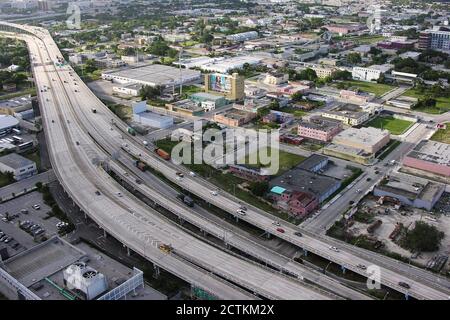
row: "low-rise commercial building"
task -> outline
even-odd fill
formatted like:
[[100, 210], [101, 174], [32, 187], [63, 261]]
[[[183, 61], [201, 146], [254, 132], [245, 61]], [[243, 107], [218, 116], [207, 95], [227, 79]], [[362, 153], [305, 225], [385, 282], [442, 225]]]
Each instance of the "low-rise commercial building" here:
[[302, 137], [316, 140], [324, 142], [328, 142], [332, 140], [335, 135], [339, 133], [342, 129], [342, 123], [338, 121], [333, 120], [321, 117], [311, 117], [309, 121], [301, 121], [298, 126], [298, 135]]
[[233, 107], [232, 109], [220, 112], [215, 114], [213, 118], [214, 121], [231, 127], [238, 127], [243, 125], [247, 123], [256, 118], [257, 114], [255, 113], [237, 109]]
[[393, 66], [388, 64], [384, 64], [386, 65], [374, 65], [367, 67], [353, 67], [352, 72], [352, 78], [355, 80], [365, 81], [369, 82], [371, 81], [375, 81], [379, 79], [381, 75], [392, 69]]
[[264, 181], [268, 181], [270, 177], [270, 173], [266, 170], [265, 171], [263, 167], [258, 169], [247, 165], [239, 164], [240, 165], [237, 164], [233, 165], [229, 165], [229, 171], [234, 175], [249, 181], [257, 181], [261, 182]]
[[0, 134], [4, 134], [9, 133], [12, 129], [20, 127], [19, 126], [19, 121], [14, 117], [10, 115], [1, 115], [0, 113]]
[[172, 117], [160, 115], [149, 111], [147, 109], [146, 101], [141, 101], [143, 102], [135, 103], [132, 108], [133, 110], [133, 121], [134, 121], [143, 125], [149, 126], [153, 128], [165, 129], [173, 125], [173, 119]]
[[154, 64], [136, 68], [132, 68], [116, 71], [110, 71], [102, 73], [102, 79], [122, 84], [131, 84], [129, 83], [147, 85], [153, 87], [160, 86], [171, 87], [193, 82], [200, 81], [201, 77], [201, 73], [198, 71], [186, 69], [182, 69], [181, 71], [177, 68], [164, 65]]
[[280, 73], [267, 73], [265, 77], [263, 82], [266, 84], [271, 85], [279, 85], [285, 83], [287, 83], [289, 79], [289, 75], [288, 74]]
[[387, 144], [389, 143], [390, 139], [390, 134], [388, 130], [383, 130], [371, 127], [364, 127], [359, 129], [354, 128], [350, 128], [345, 130], [338, 134], [333, 138], [333, 143], [358, 149], [364, 150], [364, 152], [374, 154], [377, 152]]
[[31, 96], [27, 96], [25, 97], [19, 97], [4, 101], [0, 101], [0, 114], [3, 114], [12, 116], [16, 113], [17, 113], [31, 109], [32, 109], [32, 100]]
[[404, 157], [403, 164], [406, 166], [439, 175], [450, 177], [450, 144], [433, 141], [423, 140], [411, 151]]
[[324, 201], [339, 189], [341, 185], [340, 181], [334, 178], [322, 175], [303, 169], [297, 167], [290, 170], [284, 174], [273, 179], [269, 183], [272, 191], [275, 187], [283, 188], [285, 190], [279, 194], [270, 194], [277, 200], [285, 200], [283, 194], [292, 194], [296, 192], [307, 193], [314, 195], [320, 204]]
[[445, 185], [427, 180], [423, 178], [397, 172], [392, 174], [380, 182], [374, 189], [374, 195], [379, 196], [388, 196], [394, 198], [407, 205], [428, 210], [431, 210], [442, 195], [445, 190]]
[[191, 95], [189, 99], [198, 104], [201, 105], [205, 112], [211, 111], [224, 106], [228, 104], [228, 101], [223, 97], [224, 96], [207, 93], [201, 92], [200, 93], [196, 93]]
[[8, 172], [13, 174], [14, 179], [18, 181], [29, 177], [33, 175], [37, 174], [38, 171], [35, 162], [21, 156], [15, 153], [11, 153], [0, 158], [0, 172], [4, 173], [8, 173]]
[[363, 112], [359, 106], [348, 104], [340, 106], [330, 110], [322, 112], [322, 117], [333, 119], [340, 121], [345, 125], [354, 126], [360, 125], [369, 119], [369, 113]]

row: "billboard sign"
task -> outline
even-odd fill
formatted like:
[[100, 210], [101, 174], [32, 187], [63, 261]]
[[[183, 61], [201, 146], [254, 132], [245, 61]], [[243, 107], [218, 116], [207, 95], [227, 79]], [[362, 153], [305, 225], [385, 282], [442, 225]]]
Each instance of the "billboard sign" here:
[[211, 74], [209, 80], [210, 86], [210, 90], [220, 92], [227, 93], [231, 92], [231, 78], [229, 75], [217, 74]]

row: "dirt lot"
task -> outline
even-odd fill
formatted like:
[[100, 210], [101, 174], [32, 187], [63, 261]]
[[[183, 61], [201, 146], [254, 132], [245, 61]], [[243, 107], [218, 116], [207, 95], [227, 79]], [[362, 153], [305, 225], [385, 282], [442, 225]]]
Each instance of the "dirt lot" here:
[[[381, 220], [382, 224], [373, 232], [372, 236], [383, 242], [386, 250], [400, 254], [405, 257], [411, 257], [411, 261], [425, 266], [429, 260], [438, 255], [450, 255], [450, 214], [438, 214], [436, 215], [425, 210], [403, 206], [396, 210], [394, 203], [387, 203], [380, 205], [376, 203], [377, 197], [369, 196], [364, 199], [360, 208], [366, 208], [366, 210], [359, 210], [367, 212], [367, 207], [372, 216], [371, 221]], [[422, 221], [434, 226], [439, 230], [444, 232], [445, 236], [441, 243], [439, 251], [422, 253], [417, 257], [412, 256], [411, 252], [402, 248], [397, 244], [392, 241], [389, 237], [398, 223], [402, 223], [404, 227], [412, 229], [416, 221]], [[362, 235], [369, 235], [367, 228], [370, 224], [356, 221], [348, 230], [355, 236]], [[449, 270], [449, 263], [447, 262], [444, 269]], [[387, 208], [388, 212], [384, 213]], [[448, 199], [443, 200], [448, 201]]]

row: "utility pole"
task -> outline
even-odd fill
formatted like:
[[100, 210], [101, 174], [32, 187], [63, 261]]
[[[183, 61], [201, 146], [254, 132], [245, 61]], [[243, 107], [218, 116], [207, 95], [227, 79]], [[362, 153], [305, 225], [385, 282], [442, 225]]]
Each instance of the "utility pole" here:
[[183, 51], [183, 49], [181, 49], [179, 55], [179, 63], [180, 79], [180, 100], [182, 95], [183, 89], [183, 82], [182, 69], [181, 62]]

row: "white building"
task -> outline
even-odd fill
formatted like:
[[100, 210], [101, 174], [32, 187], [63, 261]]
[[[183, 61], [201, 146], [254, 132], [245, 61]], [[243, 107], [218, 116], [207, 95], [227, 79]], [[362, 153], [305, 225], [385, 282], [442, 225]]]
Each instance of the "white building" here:
[[125, 95], [136, 97], [140, 95], [140, 91], [143, 86], [140, 84], [135, 84], [131, 83], [133, 84], [129, 84], [121, 86], [113, 86], [113, 92]]
[[379, 79], [381, 75], [392, 69], [392, 65], [386, 64], [384, 65], [373, 65], [369, 67], [353, 67], [352, 74], [352, 78], [355, 80], [365, 81], [369, 82], [371, 81], [375, 81]]
[[132, 107], [133, 111], [133, 121], [137, 122], [143, 125], [149, 126], [153, 128], [165, 129], [173, 125], [173, 117], [165, 116], [154, 113], [147, 110], [147, 106], [146, 101], [143, 101], [138, 103], [134, 103]]
[[257, 32], [255, 31], [248, 31], [250, 32], [239, 33], [231, 35], [228, 35], [226, 38], [227, 40], [237, 42], [247, 41], [257, 39], [259, 36]]
[[11, 153], [0, 158], [0, 172], [5, 173], [9, 172], [13, 174], [14, 179], [18, 181], [29, 177], [37, 174], [37, 170], [36, 163], [15, 153]]

